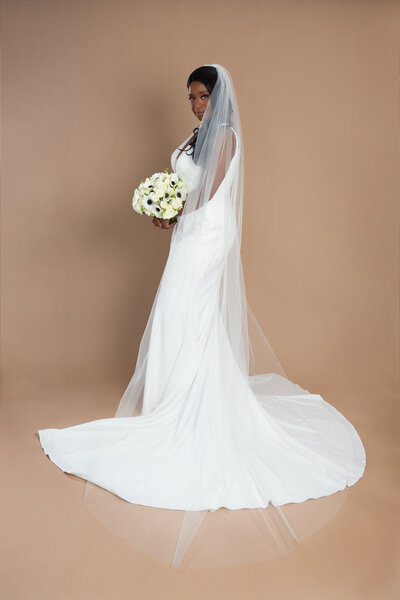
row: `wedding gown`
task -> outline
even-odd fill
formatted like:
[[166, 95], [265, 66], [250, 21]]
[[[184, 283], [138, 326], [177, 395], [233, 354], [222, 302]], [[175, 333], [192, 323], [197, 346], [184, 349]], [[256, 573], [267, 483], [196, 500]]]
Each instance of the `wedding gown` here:
[[[64, 428], [40, 429], [38, 433], [43, 450], [60, 469], [93, 483], [132, 503], [155, 507], [193, 511], [250, 508], [284, 505], [329, 495], [356, 483], [364, 472], [366, 460], [364, 447], [354, 426], [336, 409], [316, 393], [312, 393], [278, 373], [270, 372], [245, 377], [234, 360], [218, 308], [218, 285], [223, 262], [220, 240], [220, 221], [225, 190], [236, 164], [236, 153], [222, 184], [210, 201], [200, 209], [205, 211], [202, 232], [198, 241], [196, 265], [190, 279], [183, 281], [186, 256], [192, 242], [189, 226], [184, 236], [173, 228], [174, 243], [171, 247], [153, 308], [153, 324], [146, 363], [145, 385], [140, 415], [104, 418]], [[171, 165], [189, 187], [196, 185], [197, 167], [189, 155], [176, 149], [171, 156]]]

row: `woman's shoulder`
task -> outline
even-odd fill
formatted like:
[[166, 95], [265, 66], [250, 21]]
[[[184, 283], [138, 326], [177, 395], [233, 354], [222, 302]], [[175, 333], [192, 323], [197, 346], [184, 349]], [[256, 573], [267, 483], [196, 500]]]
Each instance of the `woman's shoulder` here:
[[190, 141], [194, 134], [193, 135], [193, 131], [189, 136], [178, 145], [173, 151], [171, 155], [171, 164], [174, 171], [176, 168], [176, 164], [178, 159], [184, 152], [184, 151], [188, 146], [189, 141]]
[[233, 140], [233, 144], [237, 143], [238, 139], [238, 135], [236, 131], [233, 126], [228, 124], [229, 123], [220, 123], [222, 124], [218, 125], [218, 129], [222, 127], [223, 133], [222, 135], [231, 136], [229, 137]]
[[218, 128], [221, 127], [225, 129], [225, 130], [229, 130], [233, 132], [235, 135], [237, 139], [237, 133], [233, 126], [228, 124], [229, 123], [222, 123], [218, 125]]

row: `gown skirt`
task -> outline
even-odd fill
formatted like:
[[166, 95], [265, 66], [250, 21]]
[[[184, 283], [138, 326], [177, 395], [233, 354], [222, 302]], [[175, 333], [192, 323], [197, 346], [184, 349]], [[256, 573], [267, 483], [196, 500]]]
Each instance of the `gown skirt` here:
[[[310, 392], [277, 372], [244, 375], [234, 356], [219, 309], [219, 286], [224, 265], [221, 238], [224, 204], [224, 189], [223, 185], [201, 210], [205, 211], [201, 233], [196, 240], [196, 261], [187, 277], [187, 260], [194, 242], [188, 226], [182, 234], [177, 226], [173, 229], [170, 250], [153, 305], [141, 411], [139, 415], [104, 418], [63, 428], [38, 429], [40, 443], [44, 451], [62, 471], [73, 474], [106, 489], [131, 503], [155, 507], [196, 511], [204, 510], [258, 508], [295, 503], [332, 494], [356, 483], [364, 472], [366, 460], [364, 447], [354, 426], [336, 409], [318, 394]], [[172, 168], [189, 183], [193, 168], [193, 159], [184, 153], [177, 160], [173, 153], [171, 160]]]
[[224, 260], [218, 252], [218, 214], [223, 198], [216, 194], [205, 208], [207, 214], [197, 253], [198, 259], [187, 290], [184, 283], [185, 262], [192, 240], [173, 231], [174, 238], [155, 300], [141, 414], [133, 416], [104, 418], [63, 428], [40, 429], [38, 433], [43, 450], [59, 468], [104, 488], [130, 502], [155, 507], [188, 510], [257, 508], [295, 503], [332, 494], [354, 484], [363, 475], [366, 460], [364, 447], [354, 426], [336, 409], [318, 394], [312, 393], [276, 372], [245, 376], [235, 360], [218, 308], [218, 284]]

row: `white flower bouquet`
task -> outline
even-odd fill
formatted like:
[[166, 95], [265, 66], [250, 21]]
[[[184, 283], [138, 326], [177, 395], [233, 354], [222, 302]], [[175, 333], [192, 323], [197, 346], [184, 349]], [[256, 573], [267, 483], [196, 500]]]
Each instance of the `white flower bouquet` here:
[[135, 189], [132, 201], [132, 206], [135, 211], [139, 213], [164, 219], [169, 219], [169, 224], [177, 220], [174, 218], [182, 207], [187, 196], [187, 186], [178, 175], [167, 168], [161, 173], [155, 173], [151, 176], [140, 182], [139, 186]]

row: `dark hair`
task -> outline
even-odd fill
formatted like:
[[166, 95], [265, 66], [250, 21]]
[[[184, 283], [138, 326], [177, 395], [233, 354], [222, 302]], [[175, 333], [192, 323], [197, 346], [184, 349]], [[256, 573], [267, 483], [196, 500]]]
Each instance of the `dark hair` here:
[[[211, 93], [217, 81], [218, 75], [217, 69], [210, 65], [204, 65], [192, 71], [187, 80], [187, 89], [193, 81], [197, 81], [203, 83], [211, 95]], [[185, 153], [194, 157], [194, 154], [199, 127], [193, 128], [193, 134], [187, 144], [182, 149], [178, 147], [179, 152], [178, 157], [180, 156], [181, 152], [185, 151]]]

